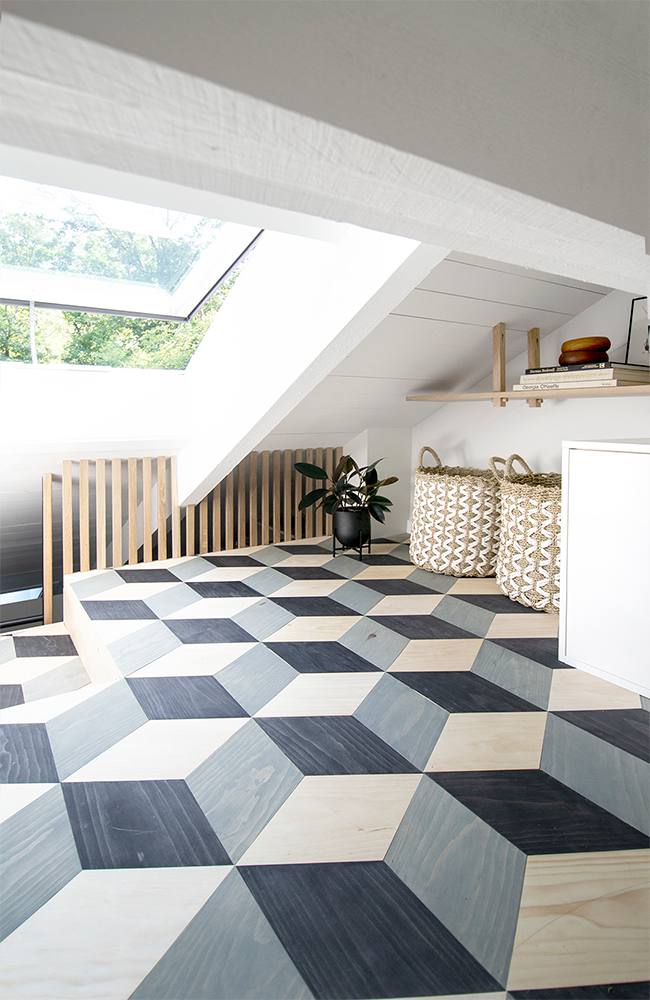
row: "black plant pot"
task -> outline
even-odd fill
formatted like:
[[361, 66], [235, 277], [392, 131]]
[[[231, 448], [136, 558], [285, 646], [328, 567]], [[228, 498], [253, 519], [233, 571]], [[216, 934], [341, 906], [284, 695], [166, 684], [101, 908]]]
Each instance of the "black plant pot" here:
[[367, 508], [352, 510], [336, 510], [333, 516], [333, 524], [334, 536], [339, 543], [346, 548], [354, 548], [358, 549], [369, 540], [371, 532], [370, 521], [370, 514]]

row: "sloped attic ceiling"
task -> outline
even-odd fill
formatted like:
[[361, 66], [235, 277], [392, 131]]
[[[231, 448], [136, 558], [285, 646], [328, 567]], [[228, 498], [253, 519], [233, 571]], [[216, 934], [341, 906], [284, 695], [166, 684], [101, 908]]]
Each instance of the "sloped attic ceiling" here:
[[324, 380], [260, 443], [260, 448], [301, 448], [336, 443], [341, 445], [369, 427], [413, 427], [443, 404], [405, 402], [407, 394], [468, 391], [492, 373], [492, 327], [501, 321], [506, 323], [507, 361], [526, 350], [526, 332], [538, 326], [542, 339], [609, 293], [612, 289], [459, 253], [450, 253]]

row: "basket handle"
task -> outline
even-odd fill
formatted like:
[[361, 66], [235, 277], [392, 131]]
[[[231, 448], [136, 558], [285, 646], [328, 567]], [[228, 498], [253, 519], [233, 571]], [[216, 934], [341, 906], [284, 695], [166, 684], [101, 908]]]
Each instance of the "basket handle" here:
[[508, 457], [505, 464], [504, 478], [510, 480], [513, 475], [513, 465], [517, 460], [525, 471], [525, 474], [533, 474], [532, 470], [521, 456], [517, 454], [513, 454]]
[[418, 461], [418, 468], [422, 468], [422, 462], [424, 454], [427, 451], [431, 453], [435, 459], [437, 468], [442, 468], [442, 463], [437, 453], [432, 448], [428, 446], [424, 446], [419, 452]]
[[504, 477], [505, 473], [503, 470], [501, 471], [496, 468], [496, 463], [501, 463], [505, 466], [507, 461], [503, 458], [497, 456], [493, 456], [488, 460], [489, 467], [496, 479], [500, 480]]

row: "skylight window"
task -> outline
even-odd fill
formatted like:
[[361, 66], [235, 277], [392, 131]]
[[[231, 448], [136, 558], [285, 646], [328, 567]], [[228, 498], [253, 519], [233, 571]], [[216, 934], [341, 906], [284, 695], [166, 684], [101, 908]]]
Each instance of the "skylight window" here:
[[176, 321], [190, 318], [260, 234], [260, 229], [166, 209], [4, 177], [0, 203], [1, 303], [23, 307], [33, 301], [36, 307], [143, 317]]

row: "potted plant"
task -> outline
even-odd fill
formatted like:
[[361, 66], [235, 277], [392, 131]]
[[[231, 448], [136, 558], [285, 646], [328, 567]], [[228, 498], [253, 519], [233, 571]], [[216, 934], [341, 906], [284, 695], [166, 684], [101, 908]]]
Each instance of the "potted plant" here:
[[359, 548], [370, 539], [370, 517], [384, 524], [385, 512], [392, 504], [391, 500], [379, 494], [381, 488], [399, 481], [395, 476], [380, 480], [376, 468], [381, 459], [365, 467], [360, 467], [350, 455], [343, 455], [330, 478], [325, 470], [312, 464], [300, 462], [294, 464], [294, 468], [305, 477], [323, 482], [323, 486], [313, 490], [302, 499], [298, 509], [302, 510], [314, 505], [323, 509], [325, 513], [333, 516], [334, 535], [344, 548]]

